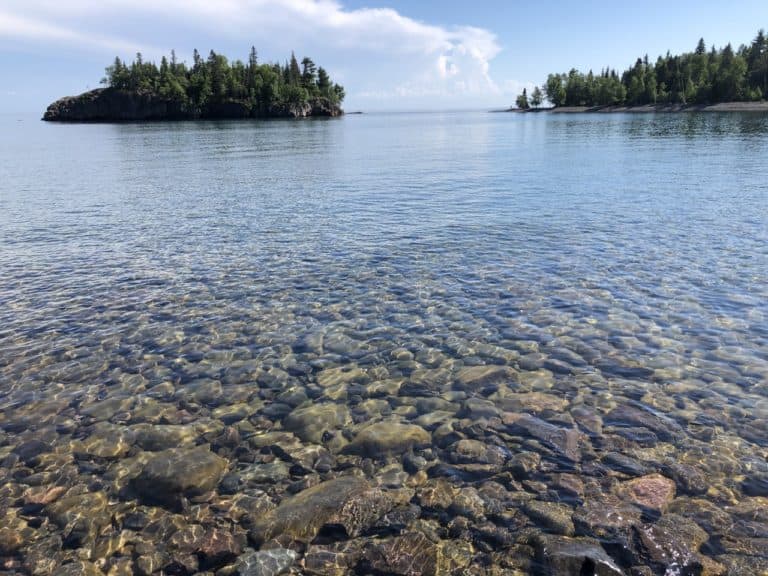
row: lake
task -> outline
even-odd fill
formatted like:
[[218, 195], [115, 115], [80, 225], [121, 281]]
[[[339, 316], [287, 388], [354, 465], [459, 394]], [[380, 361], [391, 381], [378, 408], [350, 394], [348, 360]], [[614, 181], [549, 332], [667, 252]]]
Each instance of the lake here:
[[766, 574], [768, 562], [768, 115], [753, 113], [611, 114], [371, 113], [334, 120], [65, 125], [9, 116], [0, 118], [0, 513], [0, 571], [36, 574], [341, 574]]

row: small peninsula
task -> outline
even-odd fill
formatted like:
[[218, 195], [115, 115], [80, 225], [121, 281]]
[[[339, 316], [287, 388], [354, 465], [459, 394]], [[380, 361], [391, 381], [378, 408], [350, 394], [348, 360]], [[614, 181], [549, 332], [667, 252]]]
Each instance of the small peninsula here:
[[530, 98], [525, 90], [516, 99], [516, 111], [536, 110], [543, 102], [543, 95], [553, 106], [552, 111], [573, 112], [664, 112], [703, 111], [764, 111], [768, 109], [765, 101], [768, 97], [768, 38], [762, 28], [749, 45], [744, 44], [735, 50], [730, 43], [720, 50], [713, 46], [708, 49], [702, 37], [692, 52], [673, 56], [670, 52], [653, 62], [645, 55], [620, 74], [614, 69], [606, 68], [595, 74], [591, 69], [586, 75], [575, 68], [564, 74], [550, 74], [542, 88], [536, 87]]
[[163, 57], [159, 66], [152, 62], [145, 62], [139, 52], [131, 65], [118, 58], [107, 68], [102, 83], [105, 87], [57, 100], [48, 107], [43, 117], [44, 121], [77, 122], [115, 122], [212, 119], [333, 117], [343, 115], [341, 107], [345, 94], [343, 86], [333, 82], [324, 68], [318, 66], [307, 56], [299, 62], [293, 53], [285, 64], [260, 64], [256, 50], [252, 46], [247, 63], [237, 60], [231, 62], [224, 56], [211, 51], [205, 59], [195, 49], [191, 66], [178, 61], [174, 50], [169, 58]]

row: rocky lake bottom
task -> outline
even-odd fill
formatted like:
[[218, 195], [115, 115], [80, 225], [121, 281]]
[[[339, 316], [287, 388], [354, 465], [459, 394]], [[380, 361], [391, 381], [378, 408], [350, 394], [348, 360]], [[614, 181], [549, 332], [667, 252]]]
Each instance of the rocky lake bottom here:
[[[378, 116], [324, 123], [270, 124], [254, 144], [249, 126], [39, 127], [60, 154], [73, 130], [98, 147], [97, 171], [73, 157], [63, 187], [27, 180], [31, 167], [1, 174], [15, 193], [1, 195], [0, 293], [0, 575], [365, 575], [712, 576], [768, 574], [768, 235], [762, 217], [767, 192], [759, 171], [764, 123], [754, 130], [710, 117], [680, 140], [686, 118], [545, 118], [535, 115], [455, 116], [441, 120]], [[549, 174], [551, 191], [584, 179], [578, 162], [606, 179], [591, 182], [592, 197], [572, 212], [561, 207], [577, 198], [561, 191], [551, 202], [531, 192], [539, 175]], [[722, 133], [730, 135], [676, 171], [657, 167], [658, 148], [700, 147]], [[603, 160], [589, 154], [602, 146], [607, 134], [634, 154], [635, 163], [602, 173]], [[542, 147], [520, 167], [500, 168], [499, 157], [521, 149], [518, 131]], [[565, 154], [575, 132], [585, 143], [563, 169], [544, 170], [554, 150]], [[461, 172], [445, 172], [458, 141], [473, 145]], [[433, 143], [437, 155], [410, 165], [421, 137]], [[273, 144], [285, 132], [312, 152], [310, 156]], [[267, 171], [275, 156], [290, 158], [291, 177]], [[744, 153], [707, 169], [731, 145]], [[374, 130], [382, 157], [362, 144]], [[630, 200], [615, 193], [616, 181], [636, 193]], [[718, 194], [700, 196], [701, 181]], [[398, 149], [406, 134], [414, 148]]]

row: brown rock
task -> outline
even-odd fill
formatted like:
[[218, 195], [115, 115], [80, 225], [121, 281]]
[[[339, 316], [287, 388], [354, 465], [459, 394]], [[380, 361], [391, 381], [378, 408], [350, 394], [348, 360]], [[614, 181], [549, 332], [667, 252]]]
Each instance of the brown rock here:
[[30, 488], [23, 494], [26, 504], [48, 505], [56, 500], [66, 492], [66, 488], [59, 486], [51, 486], [53, 487]]
[[431, 443], [431, 437], [429, 433], [419, 426], [400, 423], [396, 422], [386, 421], [372, 424], [360, 430], [351, 443], [345, 448], [344, 452], [372, 458], [376, 458], [404, 454], [415, 447], [426, 446]]
[[391, 539], [373, 542], [364, 552], [364, 564], [370, 571], [398, 576], [436, 576], [437, 570], [438, 549], [436, 545], [420, 532], [411, 532]]
[[14, 554], [17, 552], [24, 542], [23, 536], [17, 531], [6, 527], [0, 528], [0, 556], [9, 556]]
[[660, 512], [664, 512], [675, 497], [676, 491], [674, 481], [659, 474], [652, 474], [636, 478], [620, 484], [617, 490], [618, 495], [641, 507]]
[[302, 491], [292, 497], [286, 499], [275, 509], [255, 521], [250, 533], [251, 538], [259, 544], [282, 535], [289, 541], [312, 542], [324, 526], [343, 530], [347, 537], [355, 537], [379, 518], [394, 507], [400, 495], [394, 492], [385, 492], [379, 488], [371, 487], [367, 481], [361, 478], [348, 476], [327, 481]]

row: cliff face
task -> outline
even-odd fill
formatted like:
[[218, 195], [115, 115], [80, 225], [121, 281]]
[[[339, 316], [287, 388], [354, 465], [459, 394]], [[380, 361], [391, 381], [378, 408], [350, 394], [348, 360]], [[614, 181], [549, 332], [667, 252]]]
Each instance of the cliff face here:
[[263, 110], [252, 107], [249, 102], [233, 100], [212, 104], [201, 110], [188, 110], [179, 104], [148, 93], [129, 92], [105, 88], [95, 90], [76, 96], [62, 98], [51, 104], [45, 112], [43, 120], [50, 121], [77, 122], [110, 122], [164, 120], [209, 119], [280, 118], [300, 118], [314, 116], [336, 117], [343, 114], [343, 110], [326, 99], [316, 99], [305, 104], [278, 106]]

